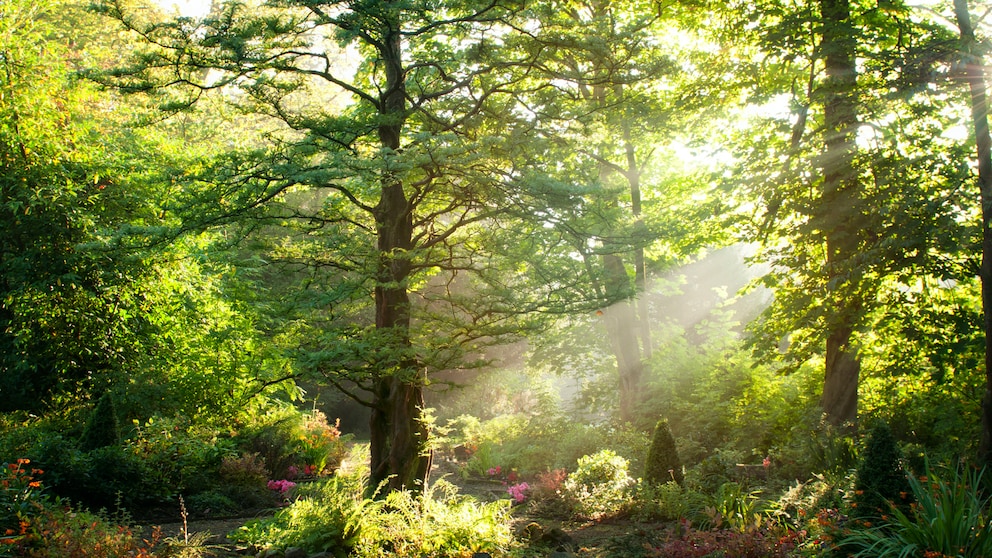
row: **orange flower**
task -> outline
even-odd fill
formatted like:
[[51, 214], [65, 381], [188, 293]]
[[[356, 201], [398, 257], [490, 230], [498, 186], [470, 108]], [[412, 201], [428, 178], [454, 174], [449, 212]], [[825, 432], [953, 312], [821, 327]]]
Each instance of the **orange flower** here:
[[30, 464], [30, 459], [24, 458], [18, 458], [17, 460], [17, 464], [20, 465]]
[[41, 486], [41, 482], [39, 481], [34, 481], [29, 483], [29, 487], [34, 488], [40, 488]]

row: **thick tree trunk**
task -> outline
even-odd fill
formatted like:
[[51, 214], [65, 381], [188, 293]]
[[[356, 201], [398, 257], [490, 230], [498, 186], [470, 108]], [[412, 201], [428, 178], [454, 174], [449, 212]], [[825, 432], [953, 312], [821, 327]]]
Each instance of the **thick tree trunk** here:
[[856, 44], [848, 0], [820, 0], [823, 27], [821, 48], [825, 58], [826, 79], [823, 89], [825, 146], [820, 164], [823, 174], [823, 185], [820, 209], [827, 250], [826, 272], [828, 276], [828, 294], [835, 303], [827, 335], [825, 372], [822, 407], [828, 421], [837, 426], [857, 419], [860, 356], [851, 341], [860, 306], [853, 291], [844, 292], [849, 282], [858, 280], [850, 275], [849, 265], [859, 248], [858, 180], [854, 166], [855, 145], [854, 141], [857, 123], [855, 50]]
[[[618, 375], [619, 417], [621, 421], [628, 422], [632, 421], [639, 400], [642, 371], [642, 364], [637, 335], [637, 317], [633, 302], [624, 298], [607, 309], [604, 315], [610, 340], [617, 362]], [[607, 296], [612, 300], [623, 298], [630, 291], [629, 278], [621, 258], [616, 255], [604, 255], [604, 264], [606, 275]]]
[[967, 58], [965, 68], [971, 96], [971, 107], [979, 167], [979, 186], [982, 209], [983, 238], [980, 274], [985, 338], [985, 391], [982, 401], [981, 436], [979, 448], [979, 463], [992, 465], [992, 146], [988, 118], [988, 101], [982, 61], [974, 53], [976, 42], [970, 16], [967, 0], [954, 0], [954, 7], [962, 41], [963, 53]]
[[[381, 485], [388, 490], [422, 490], [426, 488], [430, 466], [430, 456], [427, 450], [427, 431], [422, 421], [423, 399], [423, 374], [412, 355], [410, 336], [410, 303], [407, 284], [411, 270], [410, 258], [413, 247], [413, 208], [405, 193], [401, 180], [384, 165], [380, 175], [381, 191], [375, 214], [378, 241], [377, 284], [375, 288], [376, 325], [386, 355], [375, 372], [370, 423], [370, 490], [377, 490]], [[393, 156], [400, 147], [400, 140], [406, 109], [405, 76], [402, 59], [402, 45], [399, 20], [385, 22], [380, 53], [386, 76], [386, 82], [381, 94], [379, 109], [383, 119], [378, 131], [383, 159]]]

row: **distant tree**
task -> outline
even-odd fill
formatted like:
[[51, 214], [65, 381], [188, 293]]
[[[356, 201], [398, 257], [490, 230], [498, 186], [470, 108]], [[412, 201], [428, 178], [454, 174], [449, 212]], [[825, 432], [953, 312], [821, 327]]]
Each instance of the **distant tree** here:
[[118, 445], [121, 441], [121, 435], [120, 422], [111, 392], [105, 392], [98, 400], [85, 426], [80, 442], [80, 448], [84, 451], [90, 451], [104, 447]]

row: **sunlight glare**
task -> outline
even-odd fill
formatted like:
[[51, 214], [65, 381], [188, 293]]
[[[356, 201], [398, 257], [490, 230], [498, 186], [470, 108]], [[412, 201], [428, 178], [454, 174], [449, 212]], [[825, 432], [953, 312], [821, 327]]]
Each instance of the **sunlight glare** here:
[[159, 5], [164, 9], [176, 12], [183, 17], [188, 17], [197, 18], [206, 16], [209, 12], [211, 8], [212, 0], [156, 0]]

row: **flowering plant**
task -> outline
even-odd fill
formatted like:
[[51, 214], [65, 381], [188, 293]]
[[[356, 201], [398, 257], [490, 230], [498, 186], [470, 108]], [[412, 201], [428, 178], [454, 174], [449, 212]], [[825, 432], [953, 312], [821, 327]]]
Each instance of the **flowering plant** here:
[[29, 470], [26, 466], [30, 464], [30, 459], [22, 458], [13, 463], [5, 464], [0, 472], [0, 545], [11, 543], [26, 535], [30, 518], [42, 509], [41, 500], [41, 482], [35, 477], [42, 474], [42, 470], [34, 468]]
[[296, 483], [288, 480], [268, 480], [267, 487], [278, 494], [283, 500], [287, 499], [289, 493], [296, 485]]
[[507, 488], [507, 491], [516, 503], [523, 503], [527, 497], [527, 492], [531, 489], [527, 482], [523, 482], [518, 484], [512, 485]]

